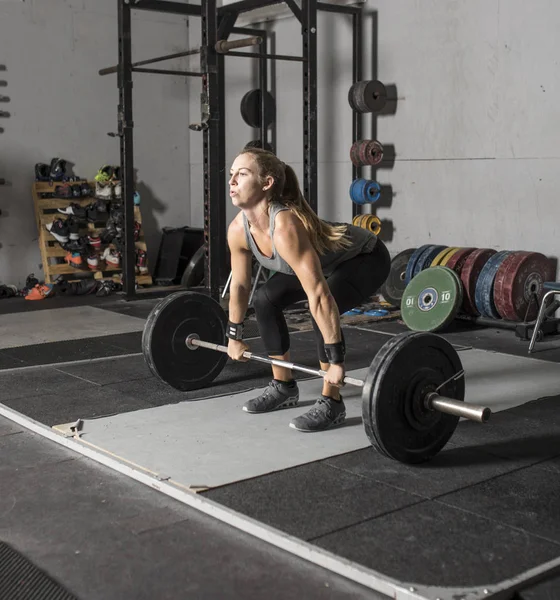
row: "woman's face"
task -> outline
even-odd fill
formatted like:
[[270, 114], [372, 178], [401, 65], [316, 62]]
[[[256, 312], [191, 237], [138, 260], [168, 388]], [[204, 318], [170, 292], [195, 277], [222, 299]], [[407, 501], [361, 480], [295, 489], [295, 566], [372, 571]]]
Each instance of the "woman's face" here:
[[245, 153], [238, 156], [234, 161], [230, 170], [230, 177], [229, 181], [230, 195], [233, 205], [239, 208], [250, 208], [254, 206], [266, 196], [266, 192], [271, 186], [272, 180], [263, 185], [259, 182], [257, 164], [254, 158], [251, 154]]

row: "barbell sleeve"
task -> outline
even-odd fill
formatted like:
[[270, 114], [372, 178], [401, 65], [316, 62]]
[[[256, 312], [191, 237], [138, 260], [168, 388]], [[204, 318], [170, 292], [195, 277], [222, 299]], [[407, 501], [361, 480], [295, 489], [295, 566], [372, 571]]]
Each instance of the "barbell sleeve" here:
[[440, 395], [435, 392], [432, 392], [426, 395], [426, 404], [427, 408], [437, 410], [441, 412], [465, 418], [482, 423], [487, 422], [491, 415], [491, 409], [487, 407], [483, 407], [460, 401]]
[[218, 40], [215, 45], [216, 52], [223, 54], [227, 53], [231, 49], [247, 47], [253, 46], [261, 44], [263, 40], [261, 36], [255, 36], [251, 37], [230, 41], [226, 40]]
[[[274, 359], [254, 354], [248, 351], [243, 351], [243, 357], [268, 364], [295, 370], [322, 377], [327, 373], [322, 370], [304, 366], [279, 359]], [[196, 347], [201, 347], [222, 352], [227, 354], [228, 351], [226, 346], [207, 342], [201, 340], [190, 334], [186, 340], [186, 344], [189, 348]], [[342, 383], [363, 387], [364, 381], [350, 377], [345, 377]]]

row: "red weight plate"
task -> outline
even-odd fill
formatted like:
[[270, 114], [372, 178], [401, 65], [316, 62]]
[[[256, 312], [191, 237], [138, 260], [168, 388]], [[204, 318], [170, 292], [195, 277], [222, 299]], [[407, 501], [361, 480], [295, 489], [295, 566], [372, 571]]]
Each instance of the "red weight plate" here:
[[366, 160], [368, 165], [374, 166], [381, 162], [383, 155], [383, 146], [379, 141], [375, 140], [370, 140], [367, 145], [366, 152]]
[[460, 277], [464, 288], [463, 305], [462, 307], [465, 313], [475, 316], [479, 314], [476, 308], [475, 297], [476, 284], [480, 273], [482, 269], [490, 257], [497, 252], [493, 249], [484, 248], [475, 250], [468, 255], [461, 270]]
[[462, 269], [467, 258], [476, 248], [472, 247], [462, 248], [462, 247], [451, 255], [445, 266], [452, 269], [460, 276]]
[[367, 152], [370, 141], [371, 140], [362, 140], [360, 141], [359, 152], [359, 158], [361, 165], [367, 165], [368, 163], [368, 156]]
[[360, 166], [359, 153], [359, 146], [360, 142], [359, 141], [353, 143], [350, 150], [350, 157], [351, 161], [354, 165], [355, 166]]
[[[551, 260], [541, 253], [520, 251], [511, 254], [504, 260], [496, 275], [494, 286], [494, 302], [499, 313], [503, 319], [514, 321], [532, 320], [536, 318], [543, 293], [543, 282], [554, 280], [554, 267]], [[538, 298], [535, 303], [534, 294]]]

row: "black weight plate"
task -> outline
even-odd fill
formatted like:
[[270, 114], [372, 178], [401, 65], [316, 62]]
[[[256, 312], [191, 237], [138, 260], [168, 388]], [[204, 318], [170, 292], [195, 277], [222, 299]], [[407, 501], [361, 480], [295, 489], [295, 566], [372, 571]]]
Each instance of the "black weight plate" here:
[[143, 331], [142, 346], [144, 357], [152, 373], [165, 383], [181, 391], [186, 391], [204, 388], [215, 379], [225, 366], [228, 358], [227, 354], [214, 350], [203, 348], [189, 349], [186, 344], [187, 337], [191, 334], [197, 334], [200, 340], [218, 344], [224, 344], [227, 319], [225, 313], [219, 304], [209, 296], [191, 291], [181, 291], [166, 297], [153, 308], [147, 320]]
[[384, 299], [393, 306], [400, 307], [402, 296], [406, 287], [406, 268], [409, 261], [416, 248], [409, 248], [396, 255], [391, 262], [391, 269], [388, 278], [382, 286], [380, 291]]
[[198, 286], [203, 282], [204, 278], [205, 247], [203, 245], [194, 253], [186, 267], [181, 280], [181, 284], [183, 287], [190, 288]]
[[[367, 374], [362, 394], [362, 416], [367, 437], [375, 448], [384, 455], [403, 463], [416, 464], [430, 460], [444, 447], [455, 431], [459, 417], [432, 410], [426, 409], [423, 400], [428, 392], [435, 391], [437, 387], [462, 370], [461, 360], [452, 345], [439, 335], [425, 332], [406, 332], [388, 341], [375, 356]], [[460, 401], [464, 400], [464, 378], [460, 377], [447, 383], [438, 393]]]
[[[261, 89], [255, 89], [249, 91], [243, 96], [240, 108], [242, 118], [248, 125], [254, 128], [259, 128], [261, 125]], [[264, 126], [269, 127], [275, 119], [276, 115], [276, 110], [274, 98], [267, 90], [265, 93], [265, 110], [267, 118]]]

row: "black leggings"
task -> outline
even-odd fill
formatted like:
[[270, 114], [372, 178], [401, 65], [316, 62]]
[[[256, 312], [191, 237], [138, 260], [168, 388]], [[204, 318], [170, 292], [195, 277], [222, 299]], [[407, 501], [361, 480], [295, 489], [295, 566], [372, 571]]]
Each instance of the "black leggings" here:
[[[285, 308], [307, 297], [297, 276], [280, 273], [275, 273], [254, 293], [253, 304], [261, 336], [269, 356], [283, 355], [290, 349], [290, 339], [287, 325], [283, 313]], [[378, 238], [374, 252], [366, 254], [361, 254], [340, 264], [326, 280], [341, 314], [365, 301], [375, 293], [385, 281], [389, 275], [391, 263], [390, 255], [384, 243]], [[319, 360], [324, 363], [328, 362], [325, 352], [323, 337], [313, 317], [312, 323], [316, 339]]]

